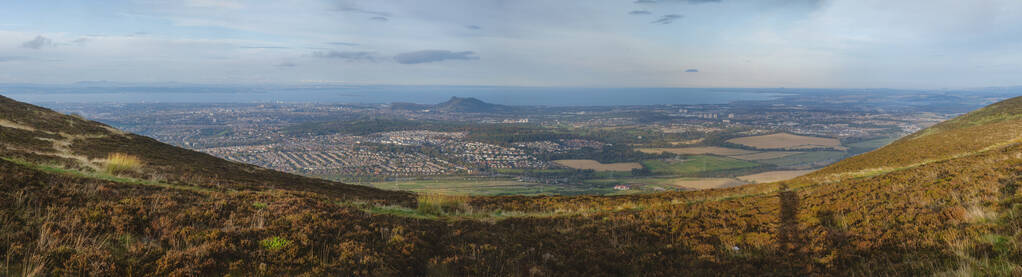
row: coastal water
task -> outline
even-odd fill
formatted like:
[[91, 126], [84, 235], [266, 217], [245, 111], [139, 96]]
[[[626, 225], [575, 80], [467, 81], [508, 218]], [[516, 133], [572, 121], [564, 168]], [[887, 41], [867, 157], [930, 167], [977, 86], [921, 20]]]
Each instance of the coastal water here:
[[680, 104], [723, 104], [735, 101], [766, 100], [785, 95], [784, 91], [779, 89], [635, 88], [548, 88], [514, 87], [448, 86], [358, 86], [336, 87], [271, 87], [267, 88], [218, 86], [214, 87], [0, 87], [0, 94], [21, 101], [40, 104], [45, 103], [240, 103], [273, 102], [298, 103], [307, 102], [330, 103], [381, 103], [404, 102], [426, 104], [443, 102], [453, 96], [477, 98], [487, 102], [508, 105], [585, 106]]

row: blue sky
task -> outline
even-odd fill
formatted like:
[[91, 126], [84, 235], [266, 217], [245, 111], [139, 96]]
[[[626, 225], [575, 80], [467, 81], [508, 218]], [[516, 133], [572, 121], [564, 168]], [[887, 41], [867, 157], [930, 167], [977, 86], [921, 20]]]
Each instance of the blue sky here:
[[1022, 1], [1010, 0], [910, 0], [888, 1], [866, 0], [486, 0], [386, 0], [368, 1], [316, 0], [240, 1], [191, 0], [179, 1], [127, 0], [115, 1], [0, 1], [0, 83], [65, 83], [102, 80], [118, 82], [178, 82], [220, 84], [309, 84], [478, 85], [579, 87], [700, 87], [959, 88], [1020, 85], [1022, 64]]

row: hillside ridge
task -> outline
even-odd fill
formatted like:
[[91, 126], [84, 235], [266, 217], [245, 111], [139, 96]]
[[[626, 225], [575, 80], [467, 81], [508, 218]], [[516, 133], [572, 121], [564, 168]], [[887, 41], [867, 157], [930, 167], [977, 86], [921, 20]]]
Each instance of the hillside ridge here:
[[893, 169], [909, 167], [937, 161], [941, 161], [994, 149], [1010, 144], [1022, 137], [1022, 97], [1013, 97], [977, 110], [937, 124], [897, 140], [884, 147], [839, 161], [813, 173], [804, 176], [804, 178], [817, 178], [842, 174], [853, 176], [857, 173], [866, 174], [870, 172], [885, 172]]

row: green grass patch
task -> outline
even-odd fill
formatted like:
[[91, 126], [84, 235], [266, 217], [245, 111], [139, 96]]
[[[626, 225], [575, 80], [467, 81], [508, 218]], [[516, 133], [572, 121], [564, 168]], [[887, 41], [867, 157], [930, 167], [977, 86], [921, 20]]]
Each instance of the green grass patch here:
[[267, 238], [260, 241], [260, 243], [264, 249], [272, 251], [278, 251], [287, 247], [292, 244], [292, 241], [282, 238], [278, 236]]
[[632, 172], [628, 171], [597, 171], [592, 174], [596, 178], [610, 178], [629, 177], [633, 176]]

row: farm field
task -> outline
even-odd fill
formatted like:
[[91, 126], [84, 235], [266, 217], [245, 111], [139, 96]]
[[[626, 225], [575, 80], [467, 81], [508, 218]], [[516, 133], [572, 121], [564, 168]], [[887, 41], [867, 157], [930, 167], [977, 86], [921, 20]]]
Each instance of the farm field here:
[[852, 143], [845, 144], [849, 148], [848, 152], [853, 155], [862, 153], [867, 152], [873, 149], [877, 149], [886, 145], [892, 142], [898, 138], [896, 137], [886, 137], [884, 138], [880, 138]]
[[642, 169], [642, 164], [634, 162], [612, 163], [604, 164], [594, 160], [555, 160], [554, 162], [560, 165], [575, 169], [589, 169], [599, 171], [629, 171], [633, 169]]
[[642, 162], [642, 165], [649, 169], [653, 174], [674, 175], [691, 175], [708, 172], [750, 168], [760, 166], [760, 164], [732, 158], [706, 155], [699, 155], [695, 156], [690, 156], [683, 160], [663, 161], [665, 160], [647, 160]]
[[799, 169], [806, 169], [817, 168], [821, 166], [826, 165], [841, 159], [846, 156], [846, 152], [832, 151], [813, 151], [794, 155], [771, 159], [760, 160], [756, 162], [775, 165], [782, 168]]
[[678, 188], [694, 189], [697, 190], [732, 187], [742, 185], [747, 183], [731, 178], [677, 178], [668, 183]]
[[677, 154], [694, 155], [711, 154], [723, 156], [743, 155], [754, 154], [759, 152], [749, 150], [711, 146], [705, 147], [694, 147], [672, 148], [640, 148], [635, 150], [645, 153], [653, 154], [668, 153]]
[[756, 161], [760, 160], [773, 159], [804, 153], [804, 152], [777, 151], [776, 151], [770, 151], [766, 152], [761, 152], [749, 154], [739, 155], [733, 155], [728, 157], [730, 157], [745, 160]]
[[779, 158], [802, 153], [804, 152], [784, 151], [765, 151], [765, 152], [741, 149], [712, 146], [704, 147], [692, 147], [670, 148], [638, 148], [637, 151], [650, 154], [657, 154], [666, 153], [688, 155], [702, 155], [709, 154], [721, 156], [725, 156], [739, 159], [752, 161]]
[[810, 173], [815, 170], [782, 170], [780, 171], [771, 171], [737, 177], [737, 179], [748, 182], [757, 183], [766, 183], [787, 180]]
[[795, 135], [787, 133], [779, 133], [775, 134], [745, 137], [731, 139], [726, 142], [762, 149], [783, 149], [790, 150], [823, 148], [829, 148], [842, 151], [848, 149], [842, 145], [840, 141], [836, 139]]

